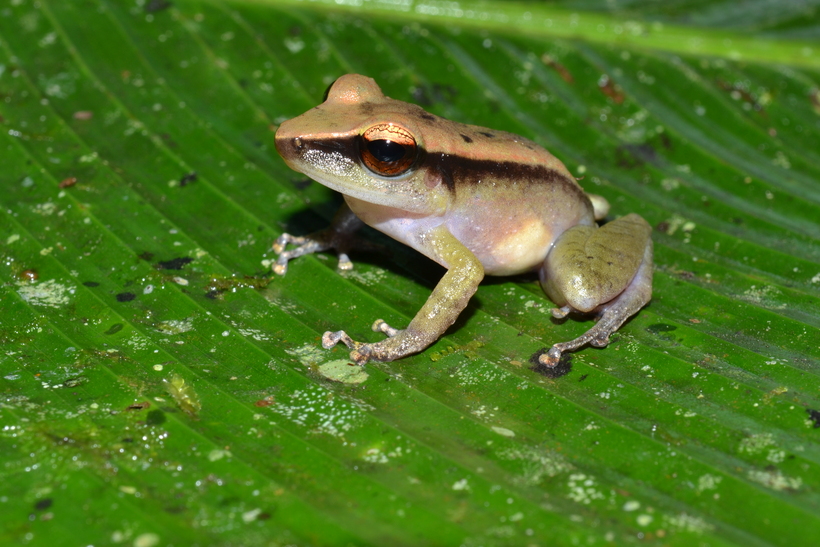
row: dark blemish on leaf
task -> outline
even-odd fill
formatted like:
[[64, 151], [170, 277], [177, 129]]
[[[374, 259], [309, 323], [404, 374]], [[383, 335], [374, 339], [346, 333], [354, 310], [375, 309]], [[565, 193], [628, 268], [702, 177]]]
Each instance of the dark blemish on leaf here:
[[659, 223], [655, 226], [655, 230], [662, 233], [666, 233], [669, 229], [670, 227], [669, 223], [664, 221]]
[[630, 152], [634, 156], [645, 162], [656, 166], [660, 165], [658, 154], [654, 147], [649, 144], [641, 144], [633, 145], [625, 145], [626, 150]]
[[657, 167], [661, 166], [661, 162], [655, 149], [650, 144], [637, 144], [635, 145], [624, 145], [615, 150], [616, 160], [619, 166], [625, 168], [634, 168], [639, 167], [645, 164], [649, 164]]
[[309, 178], [301, 178], [296, 180], [292, 180], [292, 183], [297, 190], [303, 190], [310, 186], [313, 181]]
[[[428, 106], [434, 103], [450, 103], [458, 94], [458, 90], [453, 86], [438, 84], [420, 86], [414, 87], [411, 91], [411, 95], [415, 104], [423, 106]], [[437, 118], [425, 112], [424, 114], [431, 116], [430, 121]]]
[[123, 292], [116, 295], [116, 300], [119, 302], [128, 302], [133, 300], [137, 297], [134, 293], [128, 292]]
[[552, 367], [542, 364], [538, 359], [543, 355], [548, 353], [549, 348], [543, 348], [530, 357], [529, 362], [534, 365], [530, 369], [540, 374], [549, 378], [554, 379], [564, 376], [571, 371], [572, 353], [564, 353], [561, 357], [556, 365]]
[[47, 509], [51, 507], [53, 503], [53, 498], [45, 498], [37, 501], [34, 506], [34, 509], [38, 511], [42, 511]]
[[126, 411], [138, 411], [146, 409], [150, 407], [151, 405], [150, 401], [146, 401], [138, 403], [137, 403], [130, 405], [125, 408]]
[[115, 334], [120, 331], [125, 327], [122, 323], [117, 323], [113, 325], [103, 334], [107, 335], [111, 335]]
[[581, 382], [585, 380], [589, 375], [587, 374], [585, 374], [581, 376], [578, 381]]
[[158, 269], [163, 270], [181, 270], [185, 266], [193, 261], [194, 259], [190, 257], [180, 257], [167, 261], [161, 261], [154, 266]]
[[150, 426], [154, 426], [163, 424], [166, 420], [165, 414], [162, 410], [156, 409], [148, 412], [145, 421], [146, 425]]
[[145, 13], [156, 13], [168, 9], [172, 4], [169, 0], [149, 0], [144, 8]]
[[146, 251], [137, 255], [139, 259], [146, 261], [150, 261], [154, 258], [154, 253], [153, 253]]
[[171, 148], [177, 148], [178, 144], [174, 141], [168, 133], [163, 133], [162, 132], [161, 137], [167, 146]]
[[603, 75], [603, 77], [599, 79], [599, 89], [608, 97], [612, 99], [615, 104], [619, 104], [623, 103], [625, 96], [619, 87], [612, 81], [608, 75]]
[[651, 333], [656, 334], [663, 332], [669, 332], [673, 331], [677, 329], [677, 327], [673, 325], [663, 324], [653, 324], [646, 328], [647, 331]]
[[550, 55], [546, 53], [544, 53], [541, 58], [541, 61], [548, 66], [554, 69], [564, 81], [570, 84], [574, 83], [574, 79], [572, 75], [568, 69], [563, 65], [556, 60]]
[[813, 422], [813, 426], [815, 429], [820, 428], [820, 411], [812, 409], [806, 409], [806, 411], [809, 415], [809, 419]]
[[469, 136], [462, 134], [461, 135], [461, 136], [465, 143], [472, 143], [473, 141]]
[[182, 176], [179, 182], [180, 187], [184, 187], [189, 184], [194, 182], [198, 179], [198, 175], [196, 171], [192, 171]]
[[39, 275], [37, 271], [33, 269], [26, 269], [18, 274], [18, 278], [22, 281], [34, 282], [39, 279]]
[[82, 376], [76, 376], [68, 379], [63, 382], [63, 386], [70, 389], [78, 387], [88, 382], [89, 381], [88, 377]]
[[99, 286], [99, 283], [94, 281], [86, 281], [82, 283], [85, 286], [90, 288], [94, 288]]

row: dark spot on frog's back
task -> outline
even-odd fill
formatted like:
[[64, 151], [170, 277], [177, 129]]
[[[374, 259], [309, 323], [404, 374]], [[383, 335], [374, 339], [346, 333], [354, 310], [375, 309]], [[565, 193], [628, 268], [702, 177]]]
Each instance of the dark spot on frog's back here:
[[374, 107], [373, 103], [369, 102], [366, 102], [359, 104], [359, 107], [361, 114], [370, 116], [374, 111]]
[[437, 117], [434, 115], [424, 112], [419, 116], [423, 119], [429, 121], [437, 121]]
[[462, 134], [461, 133], [461, 138], [463, 139], [465, 143], [471, 143], [474, 141], [469, 136]]
[[488, 138], [494, 138], [497, 136], [494, 133], [481, 131], [481, 132], [478, 133]]

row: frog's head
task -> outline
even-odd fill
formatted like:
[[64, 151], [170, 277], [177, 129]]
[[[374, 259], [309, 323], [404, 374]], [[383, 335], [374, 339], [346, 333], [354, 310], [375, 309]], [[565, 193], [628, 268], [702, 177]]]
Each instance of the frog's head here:
[[450, 196], [440, 174], [425, 167], [425, 151], [422, 131], [426, 120], [433, 117], [419, 107], [386, 97], [372, 78], [351, 74], [339, 78], [328, 90], [325, 102], [303, 114], [281, 124], [276, 133], [275, 141], [278, 152], [292, 169], [303, 173], [330, 188], [366, 202], [400, 209], [416, 213], [442, 214]]

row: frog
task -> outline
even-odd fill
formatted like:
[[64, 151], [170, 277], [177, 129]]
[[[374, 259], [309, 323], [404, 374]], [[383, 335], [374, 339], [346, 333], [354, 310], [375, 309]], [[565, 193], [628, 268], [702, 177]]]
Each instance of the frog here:
[[276, 274], [285, 275], [289, 261], [306, 254], [336, 250], [339, 270], [353, 267], [348, 254], [355, 245], [358, 230], [365, 224], [412, 248], [447, 269], [407, 328], [398, 329], [377, 318], [371, 329], [387, 336], [374, 344], [352, 339], [344, 330], [324, 332], [321, 345], [328, 350], [341, 342], [348, 347], [350, 359], [357, 364], [394, 361], [423, 351], [439, 339], [464, 310], [485, 276], [507, 276], [536, 272], [545, 294], [557, 305], [550, 312], [559, 321], [570, 314], [597, 318], [596, 323], [579, 337], [544, 348], [534, 356], [537, 365], [554, 369], [565, 355], [587, 346], [606, 347], [612, 334], [649, 302], [652, 296], [653, 248], [650, 224], [634, 212], [602, 223], [611, 208], [604, 197], [586, 193], [561, 161], [535, 142], [511, 133], [452, 121], [426, 111], [420, 106], [387, 97], [372, 77], [347, 73], [330, 85], [323, 103], [279, 125], [274, 136], [277, 151], [289, 167], [342, 194], [344, 201], [328, 228], [303, 237], [282, 233], [272, 246], [278, 256], [271, 266]]

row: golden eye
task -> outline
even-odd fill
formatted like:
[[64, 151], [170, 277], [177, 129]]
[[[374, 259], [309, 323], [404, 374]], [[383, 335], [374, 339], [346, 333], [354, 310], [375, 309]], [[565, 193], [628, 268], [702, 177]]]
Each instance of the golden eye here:
[[412, 167], [418, 156], [418, 146], [411, 133], [403, 127], [385, 123], [373, 126], [366, 130], [362, 135], [362, 144], [360, 148], [361, 158], [366, 167], [375, 173], [384, 176], [396, 176], [404, 173]]

